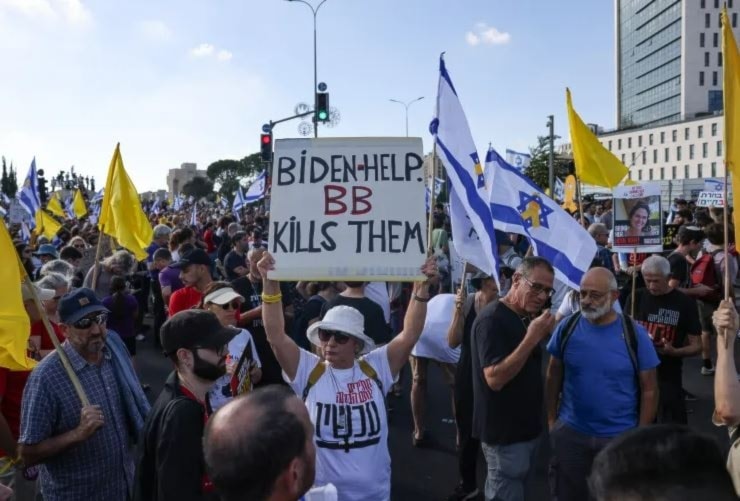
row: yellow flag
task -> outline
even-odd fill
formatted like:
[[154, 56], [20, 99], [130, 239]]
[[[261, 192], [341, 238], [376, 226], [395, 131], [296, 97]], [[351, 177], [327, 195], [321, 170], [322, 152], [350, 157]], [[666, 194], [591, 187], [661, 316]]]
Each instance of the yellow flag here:
[[61, 224], [59, 223], [42, 209], [37, 209], [35, 216], [35, 227], [34, 231], [36, 234], [46, 236], [50, 241], [54, 238], [61, 227]]
[[[740, 56], [725, 7], [721, 13], [722, 25], [722, 50], [724, 62], [723, 75], [724, 125], [725, 164], [728, 174], [732, 174], [732, 192], [737, 200], [740, 193], [740, 146], [737, 135], [740, 131]], [[733, 221], [735, 233], [735, 242], [739, 242], [740, 230], [740, 218], [736, 209], [733, 213]]]
[[57, 192], [54, 192], [49, 200], [47, 204], [46, 209], [53, 214], [59, 217], [63, 218], [67, 217], [63, 209], [60, 201]]
[[21, 289], [21, 284], [25, 274], [20, 264], [10, 236], [4, 224], [0, 222], [0, 255], [6, 256], [6, 263], [0, 267], [0, 283], [4, 284], [0, 292], [0, 367], [18, 371], [32, 369], [36, 362], [27, 357], [27, 349], [30, 332], [30, 321], [23, 304]]
[[83, 217], [87, 214], [87, 209], [84, 200], [83, 196], [80, 189], [77, 189], [74, 196], [73, 205], [73, 210], [77, 219], [81, 219]]
[[145, 248], [151, 243], [153, 232], [152, 227], [142, 209], [138, 193], [135, 187], [124, 169], [119, 143], [116, 147], [109, 169], [98, 224], [101, 231], [115, 238], [121, 246], [133, 253], [140, 260], [146, 259], [147, 255]]
[[616, 157], [601, 144], [596, 136], [581, 119], [572, 106], [570, 90], [566, 89], [567, 110], [568, 114], [571, 140], [572, 144], [576, 173], [581, 183], [612, 188], [618, 185], [627, 175], [629, 171]]

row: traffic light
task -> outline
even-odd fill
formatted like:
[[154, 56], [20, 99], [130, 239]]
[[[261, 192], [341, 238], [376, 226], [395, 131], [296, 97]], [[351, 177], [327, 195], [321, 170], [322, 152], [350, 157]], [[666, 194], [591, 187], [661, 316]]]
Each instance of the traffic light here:
[[319, 122], [325, 122], [329, 121], [330, 117], [329, 108], [329, 94], [326, 92], [318, 92], [316, 95], [316, 101], [317, 105], [316, 114], [316, 120]]
[[48, 199], [47, 182], [45, 178], [39, 176], [37, 177], [39, 197], [41, 204], [45, 205]]
[[261, 160], [264, 162], [271, 162], [273, 149], [272, 144], [272, 133], [262, 133], [260, 142], [261, 152]]

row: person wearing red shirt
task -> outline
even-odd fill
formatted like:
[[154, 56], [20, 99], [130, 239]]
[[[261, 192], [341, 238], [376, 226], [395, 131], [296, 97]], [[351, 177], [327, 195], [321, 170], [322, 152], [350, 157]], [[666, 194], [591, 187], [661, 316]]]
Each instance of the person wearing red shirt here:
[[217, 246], [214, 237], [214, 222], [208, 222], [205, 227], [205, 231], [203, 235], [203, 239], [206, 245], [206, 250], [209, 256], [214, 256], [217, 250]]
[[213, 281], [211, 273], [212, 262], [204, 250], [196, 248], [184, 254], [179, 261], [171, 265], [171, 267], [180, 269], [180, 278], [185, 287], [177, 291], [170, 296], [169, 307], [169, 316], [171, 317], [177, 313], [184, 310], [190, 309], [199, 304], [202, 298], [202, 293]]

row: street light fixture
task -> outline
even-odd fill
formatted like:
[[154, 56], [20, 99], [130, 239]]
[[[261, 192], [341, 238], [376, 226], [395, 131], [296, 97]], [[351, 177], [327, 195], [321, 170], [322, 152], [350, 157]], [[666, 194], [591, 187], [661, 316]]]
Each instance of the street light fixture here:
[[[323, 0], [315, 7], [310, 3], [305, 0], [285, 0], [289, 2], [296, 2], [305, 4], [311, 9], [313, 16], [313, 24], [314, 30], [313, 34], [314, 52], [314, 83], [313, 87], [314, 101], [314, 113], [318, 108], [317, 83], [317, 15], [320, 8], [327, 0]], [[313, 120], [314, 124], [314, 137], [318, 137], [318, 121], [315, 112]]]
[[423, 99], [424, 99], [424, 96], [417, 98], [406, 103], [406, 102], [401, 101], [393, 99], [389, 99], [389, 101], [403, 105], [405, 108], [405, 117], [406, 133], [406, 137], [410, 136], [409, 135], [408, 130], [408, 112], [410, 105], [414, 103]]

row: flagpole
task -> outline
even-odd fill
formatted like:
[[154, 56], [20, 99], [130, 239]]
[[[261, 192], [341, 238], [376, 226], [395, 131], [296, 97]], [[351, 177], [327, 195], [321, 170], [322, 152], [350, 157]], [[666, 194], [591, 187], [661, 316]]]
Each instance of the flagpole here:
[[82, 406], [87, 406], [91, 404], [76, 374], [73, 369], [66, 353], [63, 349], [49, 321], [47, 314], [40, 301], [35, 287], [30, 278], [25, 271], [19, 256], [17, 255], [17, 261], [25, 279], [25, 283], [21, 283], [21, 287], [26, 287], [30, 294], [37, 310], [40, 316], [45, 329], [52, 342], [66, 372], [81, 402]]
[[[636, 278], [637, 272], [635, 263], [631, 266], [632, 270], [632, 277], [631, 300], [631, 311], [630, 316], [634, 318], [635, 312], [635, 306], [636, 284]], [[632, 263], [636, 262], [637, 256], [637, 248], [635, 248], [633, 253], [635, 261]]]
[[102, 242], [105, 237], [102, 225], [99, 229], [99, 236], [97, 244], [96, 253], [94, 262], [93, 275], [91, 286], [91, 290], [95, 291], [96, 286], [99, 273], [99, 265], [100, 257], [102, 249]]
[[434, 254], [434, 250], [432, 244], [433, 220], [435, 201], [435, 191], [434, 180], [436, 176], [436, 166], [437, 150], [436, 137], [433, 146], [431, 162], [432, 162], [432, 169], [430, 181], [431, 181], [430, 194], [429, 216], [428, 225], [428, 255], [430, 256]]
[[577, 194], [579, 202], [579, 206], [580, 222], [582, 227], [585, 227], [584, 223], [585, 221], [583, 206], [582, 184], [579, 177], [575, 175], [576, 179]]

